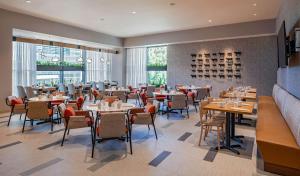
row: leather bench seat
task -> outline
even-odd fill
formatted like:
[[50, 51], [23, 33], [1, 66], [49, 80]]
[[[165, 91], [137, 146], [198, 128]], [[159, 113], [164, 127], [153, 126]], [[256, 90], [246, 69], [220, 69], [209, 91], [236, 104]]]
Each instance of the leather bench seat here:
[[[256, 139], [258, 147], [264, 161], [264, 170], [266, 171], [284, 175], [300, 175], [300, 148], [293, 133], [281, 112], [273, 97], [261, 96], [258, 102], [258, 117], [256, 131]], [[279, 105], [284, 106], [283, 103]], [[285, 113], [289, 111], [286, 109]]]

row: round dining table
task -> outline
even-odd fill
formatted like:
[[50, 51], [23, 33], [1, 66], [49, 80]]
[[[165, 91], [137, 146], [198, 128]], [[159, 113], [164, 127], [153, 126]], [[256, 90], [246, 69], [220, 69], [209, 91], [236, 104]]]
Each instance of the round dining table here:
[[153, 92], [153, 95], [156, 96], [158, 95], [159, 97], [159, 95], [168, 96], [183, 95], [185, 95], [181, 92], [175, 91], [162, 91], [158, 92]]
[[86, 109], [90, 111], [95, 111], [104, 113], [107, 112], [127, 112], [127, 111], [136, 107], [136, 105], [129, 103], [123, 103], [123, 102], [118, 106], [116, 102], [114, 105], [114, 103], [110, 106], [109, 106], [106, 104], [91, 104], [86, 106]]

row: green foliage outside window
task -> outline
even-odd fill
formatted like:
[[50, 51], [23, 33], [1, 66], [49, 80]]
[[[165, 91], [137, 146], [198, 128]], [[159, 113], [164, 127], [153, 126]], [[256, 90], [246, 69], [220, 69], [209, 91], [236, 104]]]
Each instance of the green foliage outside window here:
[[148, 56], [147, 63], [147, 68], [148, 72], [147, 73], [148, 83], [152, 85], [159, 86], [167, 83], [167, 47], [152, 47], [147, 49]]

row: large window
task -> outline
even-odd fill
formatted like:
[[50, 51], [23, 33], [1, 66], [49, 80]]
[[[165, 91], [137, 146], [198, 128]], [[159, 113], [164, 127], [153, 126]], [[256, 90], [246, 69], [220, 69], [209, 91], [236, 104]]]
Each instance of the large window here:
[[52, 86], [61, 83], [73, 83], [110, 80], [111, 78], [111, 71], [112, 53], [108, 53], [92, 51], [88, 51], [80, 49], [68, 48], [64, 48], [56, 46], [44, 45], [19, 42], [13, 41], [13, 92], [16, 96], [17, 91], [16, 89], [17, 85], [29, 86], [35, 84]]
[[147, 48], [147, 77], [148, 83], [154, 85], [158, 86], [163, 84], [167, 84], [167, 47], [163, 46], [165, 47], [153, 47]]

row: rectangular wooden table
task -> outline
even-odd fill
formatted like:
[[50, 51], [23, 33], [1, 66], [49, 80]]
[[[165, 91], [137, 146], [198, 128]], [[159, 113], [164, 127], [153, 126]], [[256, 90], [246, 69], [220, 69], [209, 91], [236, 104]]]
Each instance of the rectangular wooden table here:
[[255, 93], [253, 92], [248, 92], [244, 94], [246, 95], [240, 95], [242, 96], [235, 95], [231, 92], [226, 92], [223, 96], [223, 98], [240, 98], [246, 100], [256, 100], [257, 98], [256, 91]]
[[235, 114], [252, 114], [253, 112], [255, 102], [241, 102], [239, 107], [235, 106], [234, 103], [229, 103], [225, 104], [222, 108], [220, 105], [220, 102], [212, 102], [210, 103], [203, 108], [207, 110], [208, 110], [224, 112], [226, 113], [226, 127], [225, 132], [226, 130], [225, 144], [220, 148], [223, 149], [227, 149], [237, 154], [239, 154], [239, 151], [238, 151], [233, 148], [240, 147], [242, 147], [239, 145], [231, 145], [231, 139], [234, 139], [238, 136], [235, 136], [235, 118], [236, 118]]

